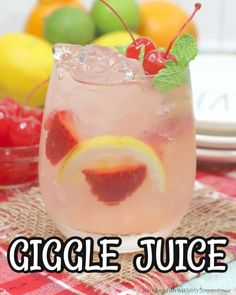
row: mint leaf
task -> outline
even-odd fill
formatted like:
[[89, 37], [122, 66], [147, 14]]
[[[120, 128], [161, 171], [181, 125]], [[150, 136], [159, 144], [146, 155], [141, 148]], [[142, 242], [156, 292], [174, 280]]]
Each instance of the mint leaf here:
[[176, 41], [171, 52], [175, 57], [177, 60], [179, 66], [186, 67], [190, 62], [192, 60], [197, 56], [198, 51], [197, 42], [194, 37], [188, 34], [185, 34], [176, 40]]
[[198, 52], [197, 43], [195, 39], [191, 35], [187, 34], [177, 39], [175, 43], [171, 52], [175, 57], [177, 61], [177, 64], [170, 60], [165, 63], [166, 68], [161, 70], [153, 79], [153, 85], [162, 93], [166, 92], [187, 82], [189, 75], [188, 66], [191, 60], [192, 60], [196, 57]]
[[143, 44], [140, 49], [139, 60], [140, 63], [142, 63], [145, 55], [145, 47]]
[[178, 65], [171, 61], [167, 61], [166, 64], [166, 68], [161, 70], [153, 79], [153, 83], [154, 87], [158, 89], [161, 93], [164, 93], [174, 88], [183, 84], [188, 81], [188, 67], [182, 67]]
[[116, 44], [115, 49], [121, 53], [121, 54], [126, 55], [126, 53], [127, 45], [117, 45]]

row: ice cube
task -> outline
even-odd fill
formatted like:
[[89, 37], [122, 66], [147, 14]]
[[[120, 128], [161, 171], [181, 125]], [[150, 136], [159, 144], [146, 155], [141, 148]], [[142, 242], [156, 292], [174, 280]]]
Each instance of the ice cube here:
[[[57, 44], [53, 46], [53, 51], [54, 59], [57, 61], [65, 62], [73, 58], [73, 56], [75, 48], [74, 49], [75, 45], [65, 44]], [[78, 50], [78, 46], [76, 46], [77, 47], [76, 50]]]
[[[58, 73], [61, 69], [65, 69], [68, 71], [70, 71], [70, 69], [75, 67], [75, 55], [81, 50], [82, 46], [78, 45], [62, 44], [57, 44], [53, 47], [53, 51], [54, 59], [55, 59], [58, 71]], [[60, 76], [59, 72], [58, 74], [57, 72], [58, 77]]]
[[82, 49], [79, 51], [75, 53], [74, 57], [75, 61], [79, 63], [80, 64], [85, 64], [87, 62], [87, 58], [88, 54], [87, 50], [83, 48], [84, 49]]
[[145, 76], [145, 74], [141, 64], [136, 60], [135, 59], [131, 59], [124, 57], [118, 61], [112, 66], [110, 70], [109, 81], [111, 83], [117, 83], [132, 80], [134, 80], [139, 77]]
[[54, 58], [58, 61], [58, 65], [69, 70], [74, 79], [81, 82], [94, 83], [118, 83], [129, 80], [135, 79], [136, 75], [144, 76], [145, 75], [141, 64], [137, 60], [129, 59], [117, 51], [111, 48], [93, 44], [85, 46], [84, 47], [75, 45], [60, 44], [54, 47]]
[[172, 100], [174, 101], [164, 101], [160, 106], [160, 107], [157, 112], [158, 114], [158, 115], [162, 116], [166, 116], [167, 115], [173, 110], [174, 110], [174, 109], [176, 105], [176, 101]]

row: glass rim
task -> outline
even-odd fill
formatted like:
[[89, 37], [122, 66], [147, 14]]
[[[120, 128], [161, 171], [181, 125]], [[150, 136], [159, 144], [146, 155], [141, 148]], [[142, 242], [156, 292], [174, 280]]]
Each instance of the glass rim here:
[[[74, 79], [76, 78], [72, 76], [70, 71], [66, 70], [64, 71], [67, 71], [73, 80], [77, 83], [83, 84], [85, 85], [104, 86], [110, 87], [114, 86], [130, 84], [136, 84], [140, 82], [148, 81], [153, 82], [153, 77], [154, 79], [156, 75], [137, 75], [135, 76], [131, 79], [125, 79], [121, 81], [109, 82], [97, 82], [95, 78], [99, 76], [102, 77], [102, 75], [101, 73], [97, 73], [95, 77], [94, 75], [94, 81], [86, 81], [86, 79]], [[186, 72], [188, 78], [190, 78], [189, 67], [184, 69], [183, 68], [183, 72]], [[168, 75], [170, 78], [175, 76], [175, 73], [171, 73], [173, 74], [168, 74]], [[189, 81], [186, 81], [186, 83], [184, 83], [176, 87], [180, 87], [181, 86], [189, 83]], [[153, 87], [155, 87], [154, 83], [152, 83]], [[106, 76], [105, 73], [104, 76]]]
[[[152, 76], [135, 76], [131, 79], [124, 79], [123, 81], [107, 82], [108, 83], [102, 82], [97, 82], [95, 76], [94, 82], [90, 80], [91, 81], [82, 80], [73, 78], [74, 81], [79, 83], [82, 84], [98, 86], [108, 86], [106, 87], [119, 85], [132, 84], [137, 83], [143, 81], [150, 80], [151, 82], [151, 78], [155, 77], [155, 75]], [[98, 76], [102, 77], [103, 75], [99, 73], [97, 73], [97, 77]], [[104, 76], [106, 76], [105, 73]]]

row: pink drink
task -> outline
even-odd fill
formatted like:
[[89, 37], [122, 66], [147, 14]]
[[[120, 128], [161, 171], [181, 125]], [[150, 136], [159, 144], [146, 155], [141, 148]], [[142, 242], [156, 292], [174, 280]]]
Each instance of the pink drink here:
[[153, 85], [152, 79], [144, 74], [141, 64], [137, 60], [129, 59], [110, 48], [91, 45], [85, 47], [65, 45], [56, 45], [55, 50], [55, 63], [49, 87], [45, 110], [44, 123], [40, 152], [40, 185], [47, 210], [63, 234], [68, 237], [73, 235], [95, 237], [115, 235], [123, 238], [121, 251], [137, 251], [137, 239], [143, 236], [168, 236], [176, 228], [188, 205], [192, 195], [195, 173], [196, 158], [195, 153], [195, 132], [191, 96], [191, 87], [189, 82], [162, 95]]

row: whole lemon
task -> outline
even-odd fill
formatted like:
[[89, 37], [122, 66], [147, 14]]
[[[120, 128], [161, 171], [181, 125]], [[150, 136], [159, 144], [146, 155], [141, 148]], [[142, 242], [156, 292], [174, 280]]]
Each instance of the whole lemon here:
[[[41, 82], [49, 77], [53, 60], [51, 45], [47, 42], [41, 39], [25, 33], [12, 33], [0, 36], [0, 80], [0, 99], [9, 96], [17, 100], [18, 102], [23, 103], [27, 95]], [[40, 107], [44, 105], [45, 95], [46, 95], [47, 85], [44, 85], [32, 96], [29, 102], [30, 106]]]
[[[114, 32], [106, 34], [94, 40], [94, 43], [99, 45], [113, 47], [117, 45], [128, 45], [133, 42], [129, 34], [130, 33], [128, 33], [124, 31], [116, 31], [118, 32]], [[138, 35], [134, 33], [133, 32], [133, 36], [138, 39]]]
[[[152, 0], [141, 3], [140, 7], [141, 17], [141, 23], [139, 31], [141, 35], [147, 36], [155, 42], [158, 47], [167, 47], [172, 39], [188, 18], [188, 14], [179, 6], [171, 1], [165, 0]], [[197, 31], [195, 26], [192, 21], [186, 28], [182, 34], [187, 33], [192, 34], [195, 38], [197, 35]]]

